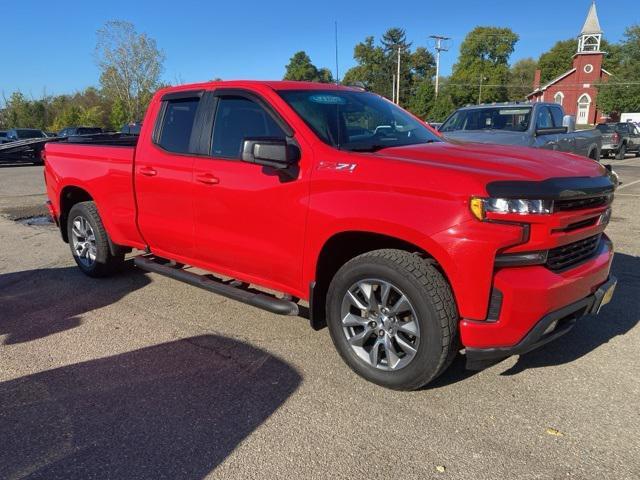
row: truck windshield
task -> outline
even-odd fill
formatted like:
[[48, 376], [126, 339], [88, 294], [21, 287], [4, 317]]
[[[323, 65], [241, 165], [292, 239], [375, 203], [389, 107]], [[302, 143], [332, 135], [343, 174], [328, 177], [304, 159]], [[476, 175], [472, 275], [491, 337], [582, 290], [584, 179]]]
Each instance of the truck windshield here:
[[524, 132], [529, 128], [532, 107], [497, 107], [484, 107], [458, 110], [446, 120], [439, 130], [442, 132], [450, 132], [464, 130], [500, 130]]
[[397, 106], [377, 95], [365, 92], [326, 90], [283, 90], [278, 93], [297, 113], [322, 141], [332, 146], [343, 150], [360, 151], [376, 151], [385, 148], [436, 142], [441, 140], [427, 126]]

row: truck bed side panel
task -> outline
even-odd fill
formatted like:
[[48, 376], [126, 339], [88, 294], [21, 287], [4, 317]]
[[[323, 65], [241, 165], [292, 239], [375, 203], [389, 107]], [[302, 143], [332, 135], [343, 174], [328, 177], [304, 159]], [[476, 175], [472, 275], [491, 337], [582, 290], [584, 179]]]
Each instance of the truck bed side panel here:
[[136, 223], [136, 208], [132, 176], [135, 147], [95, 145], [67, 144], [47, 144], [46, 151], [47, 158], [45, 172], [49, 197], [52, 201], [55, 212], [59, 215], [62, 191], [67, 187], [76, 187], [85, 190], [95, 201], [102, 220], [111, 239], [117, 244], [139, 248], [144, 248], [144, 242], [138, 231]]

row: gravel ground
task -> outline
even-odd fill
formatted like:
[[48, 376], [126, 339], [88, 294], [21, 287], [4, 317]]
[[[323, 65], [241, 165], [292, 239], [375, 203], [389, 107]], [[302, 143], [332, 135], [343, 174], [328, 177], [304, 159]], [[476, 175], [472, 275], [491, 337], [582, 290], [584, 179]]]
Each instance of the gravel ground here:
[[464, 371], [462, 357], [431, 387], [411, 394], [388, 391], [359, 379], [340, 361], [326, 330], [314, 333], [303, 318], [277, 316], [132, 267], [119, 276], [104, 280], [88, 279], [75, 268], [68, 249], [52, 225], [27, 225], [9, 220], [42, 213], [43, 192], [41, 167], [0, 168], [0, 263], [0, 478], [155, 478], [188, 479], [346, 478], [531, 479], [535, 478], [640, 479], [640, 326], [640, 158], [613, 163], [625, 183], [618, 192], [609, 232], [617, 248], [613, 271], [620, 281], [614, 300], [598, 317], [584, 317], [570, 333], [542, 349], [477, 373]]

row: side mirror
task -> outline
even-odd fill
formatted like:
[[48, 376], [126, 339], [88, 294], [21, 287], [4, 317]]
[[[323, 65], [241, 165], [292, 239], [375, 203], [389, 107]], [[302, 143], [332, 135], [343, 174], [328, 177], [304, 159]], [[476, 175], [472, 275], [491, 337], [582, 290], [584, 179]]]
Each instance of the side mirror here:
[[288, 144], [286, 140], [281, 138], [259, 138], [253, 139], [249, 138], [245, 138], [243, 143], [242, 160], [249, 163], [253, 163], [271, 167], [278, 169], [285, 169], [294, 164], [300, 159], [300, 150], [296, 145]]
[[576, 121], [575, 117], [570, 115], [565, 115], [563, 118], [563, 124], [567, 129], [567, 133], [571, 133], [575, 131]]

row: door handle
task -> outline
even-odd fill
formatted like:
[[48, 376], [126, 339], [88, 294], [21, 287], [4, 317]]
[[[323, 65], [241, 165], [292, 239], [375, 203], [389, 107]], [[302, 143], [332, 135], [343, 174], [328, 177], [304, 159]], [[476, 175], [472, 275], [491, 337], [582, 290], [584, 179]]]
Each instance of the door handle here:
[[209, 185], [214, 185], [219, 183], [219, 179], [212, 174], [208, 173], [204, 173], [206, 174], [200, 174], [196, 175], [196, 180], [201, 183]]
[[154, 168], [150, 167], [143, 167], [139, 170], [140, 174], [147, 176], [154, 176], [158, 173], [157, 172]]

